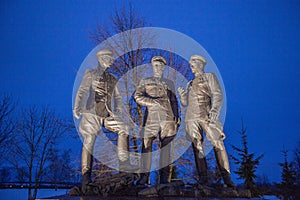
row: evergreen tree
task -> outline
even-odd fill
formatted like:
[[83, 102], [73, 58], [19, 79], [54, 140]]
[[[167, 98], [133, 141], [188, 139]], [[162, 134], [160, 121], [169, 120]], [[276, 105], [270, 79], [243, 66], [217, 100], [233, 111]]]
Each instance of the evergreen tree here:
[[292, 162], [288, 162], [287, 157], [288, 151], [284, 149], [283, 150], [282, 152], [284, 157], [284, 162], [279, 164], [281, 167], [282, 168], [281, 177], [282, 180], [281, 185], [285, 186], [289, 186], [287, 187], [294, 185], [296, 182], [296, 171], [294, 169], [294, 163]]
[[294, 167], [296, 172], [296, 183], [299, 184], [300, 184], [300, 141], [298, 141], [297, 145], [294, 150], [294, 165], [295, 163]]
[[256, 190], [257, 192], [255, 185], [255, 180], [257, 176], [255, 173], [259, 164], [259, 163], [263, 156], [263, 154], [255, 158], [255, 154], [253, 153], [249, 153], [247, 138], [246, 131], [243, 121], [242, 122], [242, 130], [237, 132], [241, 135], [242, 141], [242, 146], [241, 148], [235, 147], [237, 146], [232, 145], [232, 148], [237, 152], [239, 156], [238, 157], [232, 156], [230, 157], [234, 160], [235, 164], [239, 165], [238, 169], [234, 172], [240, 177], [237, 179], [241, 179], [244, 180], [244, 184], [246, 188], [250, 190], [253, 195], [257, 195]]
[[295, 197], [300, 195], [296, 193], [299, 188], [297, 190], [296, 181], [296, 172], [294, 168], [294, 164], [296, 163], [290, 162], [287, 160], [288, 152], [284, 147], [282, 153], [284, 157], [284, 161], [281, 163], [278, 164], [282, 167], [281, 175], [281, 179], [282, 179], [280, 184], [276, 184], [279, 189], [280, 195], [284, 196], [283, 197], [283, 199], [298, 199]]

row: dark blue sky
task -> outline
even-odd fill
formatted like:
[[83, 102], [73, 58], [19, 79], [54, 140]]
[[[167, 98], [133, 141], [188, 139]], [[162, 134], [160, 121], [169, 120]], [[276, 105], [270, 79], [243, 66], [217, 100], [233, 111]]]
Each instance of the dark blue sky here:
[[[300, 108], [299, 99], [300, 71], [299, 67], [300, 59], [300, 1], [205, 1], [153, 0], [149, 1], [137, 0], [132, 2], [139, 15], [143, 15], [148, 23], [153, 26], [172, 29], [184, 33], [198, 42], [206, 49], [218, 67], [225, 85], [227, 98], [227, 114], [225, 128], [228, 137], [225, 141], [230, 153], [229, 144], [240, 144], [240, 136], [235, 132], [241, 128], [241, 117], [247, 126], [250, 151], [266, 154], [259, 168], [259, 174], [266, 173], [271, 181], [280, 181], [280, 173], [278, 164], [282, 159], [281, 151], [284, 144], [288, 150], [292, 150], [300, 138], [299, 133], [300, 125], [299, 120]], [[19, 102], [20, 106], [34, 105], [48, 105], [64, 116], [71, 117], [72, 97], [72, 89], [76, 74], [84, 58], [96, 45], [89, 37], [88, 31], [94, 31], [97, 23], [106, 22], [113, 10], [127, 3], [127, 1], [100, 0], [96, 1], [12, 1], [5, 0], [0, 2], [0, 53], [1, 57], [0, 68], [0, 93], [10, 93]]]

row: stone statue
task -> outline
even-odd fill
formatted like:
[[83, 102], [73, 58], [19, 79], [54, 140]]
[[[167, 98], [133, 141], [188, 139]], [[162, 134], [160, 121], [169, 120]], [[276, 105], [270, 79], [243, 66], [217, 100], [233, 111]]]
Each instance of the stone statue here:
[[[98, 133], [104, 127], [109, 130], [118, 133], [118, 140], [117, 144], [118, 148], [118, 154], [120, 171], [132, 170], [133, 165], [130, 165], [129, 152], [129, 132], [128, 128], [118, 115], [122, 113], [121, 104], [122, 106], [122, 101], [117, 84], [117, 79], [106, 70], [112, 66], [113, 62], [112, 51], [104, 49], [96, 53], [98, 60], [98, 68], [87, 70], [84, 75], [83, 79], [77, 93], [73, 111], [74, 117], [78, 119], [82, 116], [80, 123], [79, 130], [83, 137], [82, 160], [82, 188], [83, 194], [86, 190], [87, 186], [91, 181], [92, 159], [93, 147]], [[113, 99], [115, 103], [114, 110], [112, 110], [112, 103]]]
[[167, 60], [160, 56], [154, 56], [151, 60], [153, 71], [153, 77], [142, 79], [136, 89], [134, 96], [137, 103], [142, 106], [146, 106], [146, 109], [143, 122], [143, 142], [142, 147], [141, 170], [146, 173], [141, 173], [140, 179], [136, 183], [141, 185], [148, 184], [151, 165], [152, 156], [151, 156], [153, 140], [158, 137], [161, 143], [160, 147], [161, 151], [159, 164], [160, 168], [159, 172], [160, 176], [160, 183], [169, 183], [169, 173], [170, 169], [169, 164], [171, 163], [170, 150], [170, 145], [168, 145], [173, 139], [176, 134], [177, 122], [179, 121], [178, 104], [176, 96], [174, 93], [174, 83], [170, 80], [163, 78], [163, 74]]
[[187, 106], [186, 116], [185, 118], [187, 135], [192, 141], [192, 142], [197, 170], [201, 179], [201, 184], [208, 184], [207, 169], [207, 165], [203, 148], [203, 131], [205, 132], [208, 140], [212, 143], [214, 150], [217, 163], [225, 184], [229, 187], [235, 187], [235, 184], [232, 182], [230, 174], [230, 168], [228, 158], [223, 141], [225, 139], [225, 135], [223, 132], [223, 127], [218, 118], [222, 104], [223, 97], [222, 96], [222, 91], [216, 76], [212, 73], [204, 73], [204, 67], [206, 64], [206, 59], [199, 55], [192, 55], [189, 62], [191, 70], [194, 75], [194, 79], [187, 84], [186, 91], [182, 88], [178, 88], [179, 95], [182, 106]]

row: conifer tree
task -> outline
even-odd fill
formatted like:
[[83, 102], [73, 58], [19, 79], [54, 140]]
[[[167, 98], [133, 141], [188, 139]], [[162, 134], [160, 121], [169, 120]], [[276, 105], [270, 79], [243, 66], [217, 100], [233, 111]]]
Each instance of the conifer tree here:
[[237, 179], [241, 179], [245, 181], [244, 182], [245, 187], [251, 191], [253, 195], [256, 195], [255, 180], [258, 177], [255, 173], [259, 164], [259, 163], [263, 156], [263, 154], [262, 154], [255, 158], [255, 154], [253, 153], [249, 153], [246, 129], [244, 126], [244, 122], [242, 121], [242, 130], [237, 132], [241, 135], [242, 143], [242, 147], [240, 148], [233, 145], [232, 146], [233, 149], [237, 152], [238, 156], [239, 157], [231, 156], [231, 158], [235, 161], [233, 162], [239, 166], [237, 170], [233, 171], [240, 177]]
[[284, 162], [278, 164], [282, 167], [281, 176], [281, 183], [276, 185], [278, 188], [280, 193], [283, 197], [283, 199], [296, 199], [297, 194], [296, 175], [296, 171], [294, 167], [295, 162], [289, 162], [287, 156], [288, 158], [288, 151], [283, 147], [282, 153], [284, 158]]
[[293, 162], [289, 162], [287, 158], [288, 152], [285, 148], [282, 151], [282, 153], [284, 157], [284, 162], [278, 164], [282, 167], [281, 178], [282, 180], [281, 185], [286, 186], [291, 186], [295, 184], [296, 182], [296, 171], [294, 169], [294, 164]]

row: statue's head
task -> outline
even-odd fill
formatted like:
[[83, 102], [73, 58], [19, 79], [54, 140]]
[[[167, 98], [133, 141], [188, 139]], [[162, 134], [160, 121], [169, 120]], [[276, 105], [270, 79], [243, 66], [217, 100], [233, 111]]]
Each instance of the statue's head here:
[[155, 56], [151, 59], [151, 63], [153, 68], [153, 73], [154, 77], [161, 78], [163, 75], [164, 70], [166, 65], [166, 61], [163, 57], [159, 56]]
[[203, 56], [197, 55], [192, 55], [189, 62], [191, 70], [192, 70], [192, 73], [196, 75], [201, 74], [204, 72], [204, 67], [206, 64], [206, 60]]
[[113, 55], [112, 51], [111, 51], [107, 49], [103, 49], [96, 53], [96, 54], [98, 61], [99, 65], [104, 69], [106, 69], [112, 66], [113, 62], [114, 62]]

